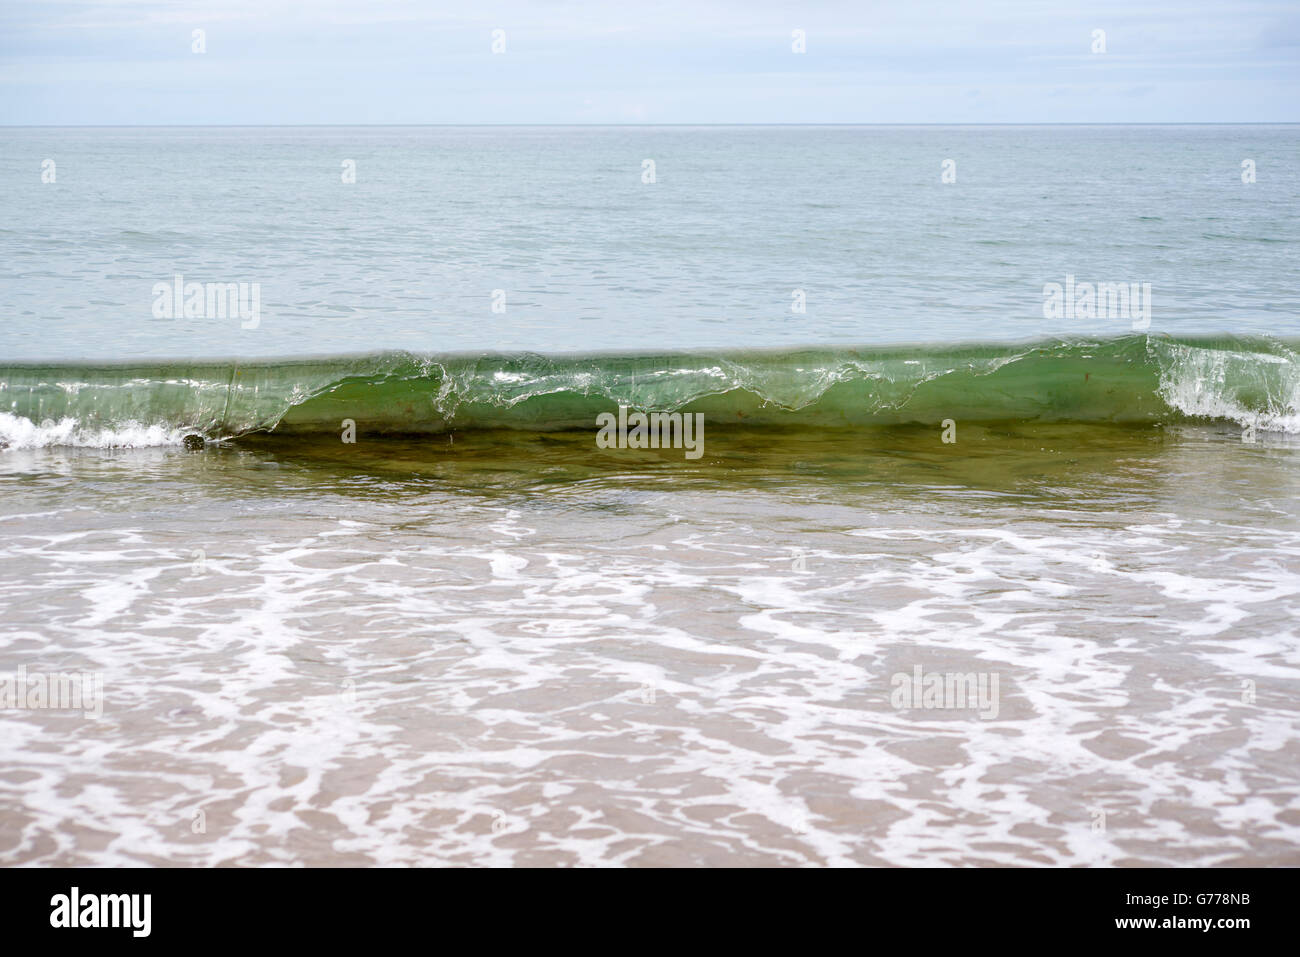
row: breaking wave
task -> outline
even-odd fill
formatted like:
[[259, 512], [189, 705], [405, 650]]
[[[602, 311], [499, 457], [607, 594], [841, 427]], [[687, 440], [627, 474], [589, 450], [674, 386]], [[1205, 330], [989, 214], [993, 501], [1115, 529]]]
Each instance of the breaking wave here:
[[1178, 420], [1219, 420], [1267, 431], [1300, 433], [1300, 340], [1222, 336], [1178, 337], [1139, 334], [1104, 340], [1064, 339], [1037, 342], [586, 355], [389, 353], [280, 360], [24, 363], [0, 368], [0, 444], [11, 449], [53, 445], [120, 447], [179, 444], [187, 433], [220, 440], [256, 432], [290, 434], [338, 432], [345, 418], [369, 434], [408, 434], [491, 428], [546, 430], [592, 428], [596, 415], [622, 404], [639, 410], [703, 412], [711, 428], [729, 424], [838, 427], [972, 421], [1157, 423]]

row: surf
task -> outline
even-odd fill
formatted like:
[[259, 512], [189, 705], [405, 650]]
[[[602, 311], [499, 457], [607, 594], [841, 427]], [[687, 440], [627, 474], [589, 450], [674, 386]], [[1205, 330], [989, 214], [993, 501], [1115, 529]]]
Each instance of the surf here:
[[1228, 422], [1259, 431], [1300, 433], [1300, 339], [1133, 334], [1109, 339], [1062, 338], [1023, 343], [983, 343], [547, 355], [536, 353], [449, 354], [400, 352], [285, 359], [14, 363], [0, 369], [0, 447], [11, 449], [61, 445], [109, 448], [180, 444], [189, 433], [220, 441], [253, 434], [280, 435], [338, 434], [349, 419], [362, 435], [420, 435], [479, 429], [590, 430], [597, 417], [625, 407], [646, 412], [702, 414], [712, 430], [733, 425], [829, 428], [1000, 421], [1150, 424], [1191, 420]]

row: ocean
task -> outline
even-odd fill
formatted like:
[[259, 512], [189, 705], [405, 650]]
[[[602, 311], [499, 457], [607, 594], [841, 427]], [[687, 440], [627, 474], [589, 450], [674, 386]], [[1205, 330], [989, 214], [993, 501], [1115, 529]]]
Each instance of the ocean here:
[[54, 865], [1300, 865], [1300, 848], [1300, 126], [0, 128], [0, 863]]

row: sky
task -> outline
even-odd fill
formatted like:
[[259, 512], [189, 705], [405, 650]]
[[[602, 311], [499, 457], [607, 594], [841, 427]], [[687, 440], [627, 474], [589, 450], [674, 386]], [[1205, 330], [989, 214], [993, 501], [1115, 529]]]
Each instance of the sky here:
[[[148, 0], [0, 0], [0, 125], [683, 123], [894, 123], [1293, 122], [1300, 118], [1300, 8], [1299, 0], [1040, 2], [1009, 0], [779, 3], [766, 0], [570, 0], [427, 2], [408, 0], [220, 0], [188, 3]], [[796, 31], [802, 31], [805, 52], [795, 52]], [[196, 52], [195, 30], [202, 30], [203, 52]]]

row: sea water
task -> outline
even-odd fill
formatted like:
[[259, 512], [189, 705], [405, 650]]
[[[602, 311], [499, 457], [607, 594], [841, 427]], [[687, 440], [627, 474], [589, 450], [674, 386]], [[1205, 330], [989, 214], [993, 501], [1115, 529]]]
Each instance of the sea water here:
[[[1300, 300], [1296, 280], [1299, 127], [1049, 127], [4, 129], [0, 139], [0, 676], [0, 859], [7, 863], [604, 864], [1300, 864], [1300, 500]], [[635, 413], [700, 416], [699, 450], [598, 442], [602, 414], [624, 424]]]

